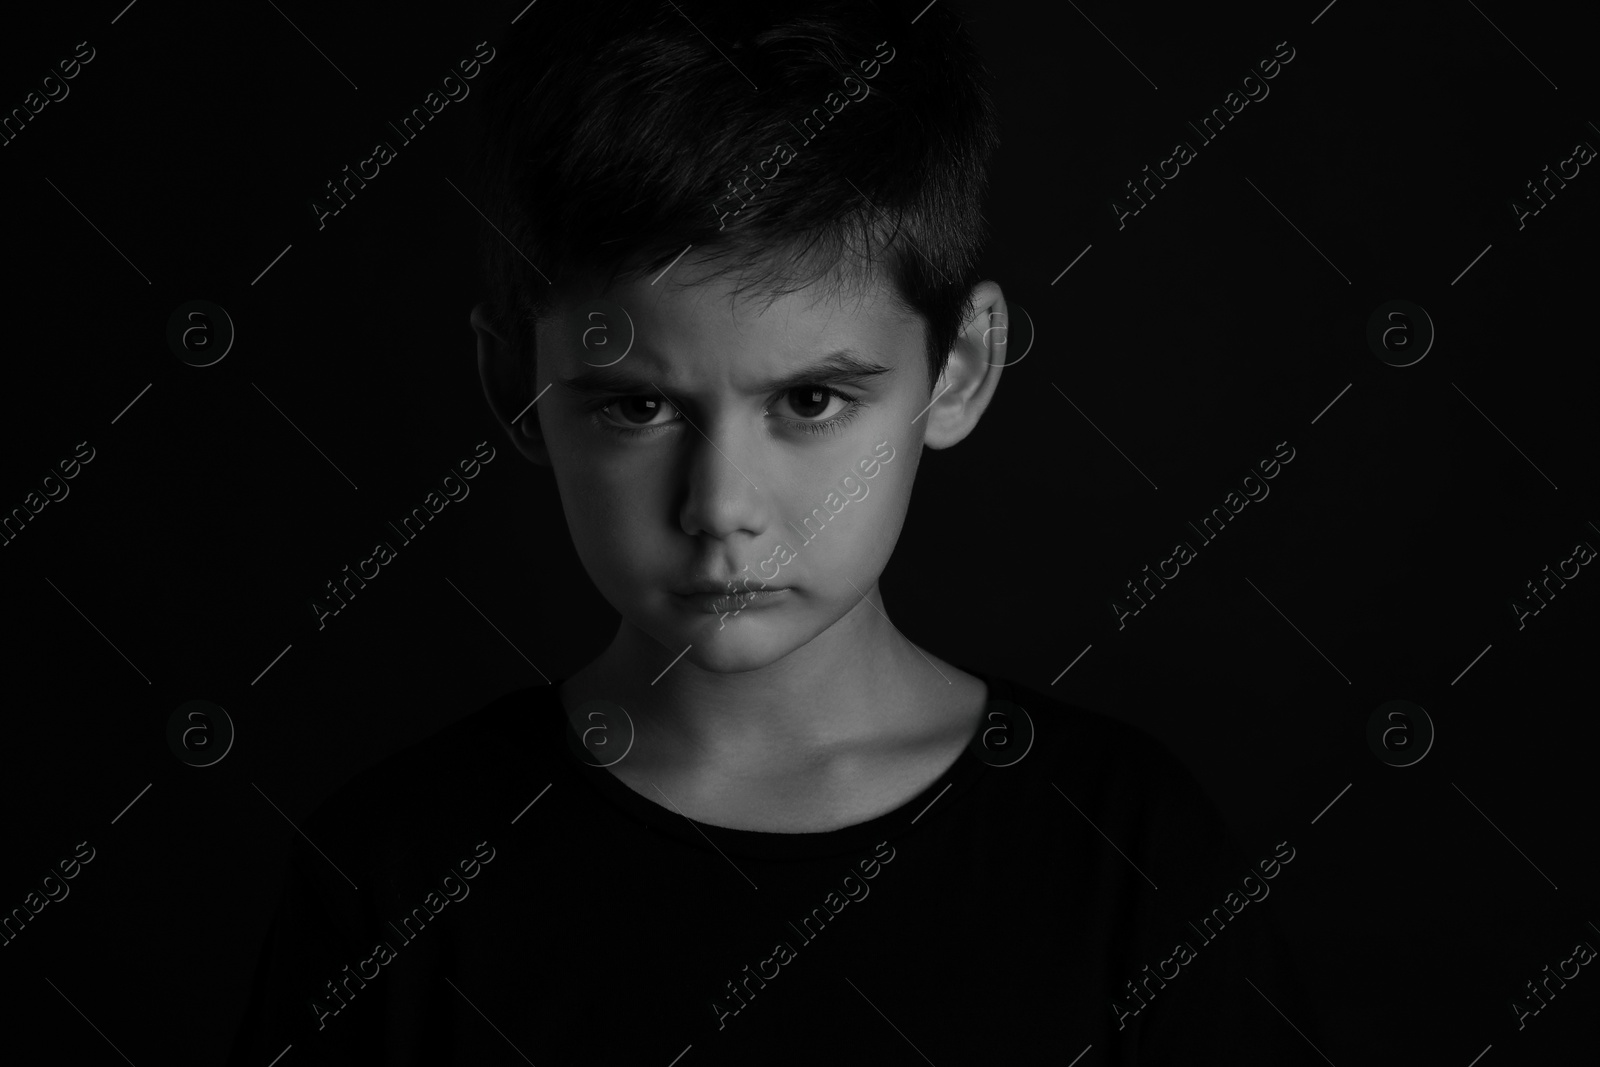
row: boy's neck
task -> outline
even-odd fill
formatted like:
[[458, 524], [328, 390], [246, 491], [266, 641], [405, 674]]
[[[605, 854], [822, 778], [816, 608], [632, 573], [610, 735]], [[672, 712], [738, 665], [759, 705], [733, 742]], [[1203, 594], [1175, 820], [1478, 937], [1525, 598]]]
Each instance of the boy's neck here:
[[900, 634], [881, 610], [881, 599], [875, 587], [865, 601], [809, 642], [767, 666], [735, 673], [709, 672], [683, 657], [664, 670], [660, 644], [624, 620], [608, 649], [562, 685], [562, 703], [570, 712], [587, 700], [602, 699], [622, 706], [635, 724], [641, 760], [682, 766], [689, 763], [744, 768], [798, 766], [865, 751], [919, 744], [930, 735], [950, 731], [952, 710], [982, 702], [982, 681], [923, 652]]

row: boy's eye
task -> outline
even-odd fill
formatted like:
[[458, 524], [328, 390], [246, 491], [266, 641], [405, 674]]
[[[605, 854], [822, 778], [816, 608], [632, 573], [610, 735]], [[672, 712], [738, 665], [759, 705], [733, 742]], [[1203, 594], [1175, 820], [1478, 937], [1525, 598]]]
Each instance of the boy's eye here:
[[610, 402], [601, 410], [610, 414], [631, 426], [644, 426], [650, 424], [653, 418], [665, 408], [670, 409], [671, 405], [657, 398], [641, 395], [620, 398]]
[[[807, 385], [785, 390], [767, 410], [784, 402], [793, 412], [792, 421], [803, 423], [826, 422], [850, 409], [855, 402], [853, 398], [827, 386]], [[612, 398], [598, 409], [616, 429], [654, 429], [668, 426], [673, 419], [657, 419], [664, 413], [670, 414], [676, 410], [671, 402], [657, 396], [638, 395]], [[833, 401], [839, 401], [842, 406], [829, 412]]]
[[788, 399], [797, 417], [804, 421], [819, 420], [825, 418], [831, 400], [837, 399], [848, 404], [851, 399], [827, 387], [808, 385], [791, 389], [780, 395], [780, 399]]

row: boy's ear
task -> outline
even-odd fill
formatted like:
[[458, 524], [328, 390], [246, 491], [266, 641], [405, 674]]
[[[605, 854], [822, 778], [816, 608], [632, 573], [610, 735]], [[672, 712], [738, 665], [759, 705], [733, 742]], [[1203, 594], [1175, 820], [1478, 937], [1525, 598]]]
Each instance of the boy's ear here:
[[960, 442], [975, 428], [995, 392], [1006, 357], [1006, 342], [1010, 321], [1006, 302], [999, 284], [985, 280], [974, 287], [971, 300], [973, 312], [952, 349], [944, 371], [933, 391], [934, 400], [928, 411], [924, 442], [929, 448], [942, 449]]
[[534, 379], [532, 359], [525, 367], [513, 345], [504, 337], [496, 323], [492, 305], [480, 301], [472, 310], [469, 319], [477, 339], [478, 368], [485, 396], [492, 413], [512, 443], [527, 459], [541, 466], [550, 466], [549, 454], [532, 400]]

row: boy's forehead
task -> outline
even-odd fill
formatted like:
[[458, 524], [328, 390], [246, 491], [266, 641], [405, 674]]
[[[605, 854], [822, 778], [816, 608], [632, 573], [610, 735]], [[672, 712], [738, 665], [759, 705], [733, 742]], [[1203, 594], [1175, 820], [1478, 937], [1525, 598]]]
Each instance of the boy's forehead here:
[[814, 280], [750, 285], [737, 274], [684, 258], [655, 275], [624, 278], [607, 285], [593, 281], [576, 287], [552, 309], [551, 324], [577, 345], [560, 345], [572, 356], [593, 366], [598, 357], [596, 339], [616, 353], [629, 346], [618, 341], [632, 341], [631, 352], [663, 365], [689, 358], [709, 345], [732, 353], [752, 346], [773, 358], [815, 356], [820, 348], [872, 349], [884, 361], [897, 361], [897, 354], [920, 346], [919, 320], [902, 306], [884, 275], [832, 272]]
[[741, 269], [729, 269], [715, 259], [689, 252], [663, 269], [645, 274], [632, 274], [602, 288], [598, 282], [588, 284], [590, 297], [620, 302], [624, 299], [662, 311], [697, 317], [751, 321], [773, 315], [817, 317], [844, 314], [868, 314], [874, 309], [894, 302], [894, 293], [883, 272], [839, 263], [816, 275], [803, 274], [797, 265], [754, 264]]

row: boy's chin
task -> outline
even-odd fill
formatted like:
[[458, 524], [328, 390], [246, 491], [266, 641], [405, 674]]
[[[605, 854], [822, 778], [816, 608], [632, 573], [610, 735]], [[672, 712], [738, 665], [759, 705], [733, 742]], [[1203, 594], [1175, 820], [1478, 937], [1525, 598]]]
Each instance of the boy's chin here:
[[657, 639], [664, 645], [676, 644], [673, 655], [684, 652], [683, 659], [708, 672], [726, 674], [745, 672], [762, 668], [776, 662], [806, 643], [808, 635], [798, 632], [791, 619], [730, 617], [720, 622], [716, 615], [707, 615], [705, 623], [687, 627], [673, 627], [669, 634], [657, 633]]

